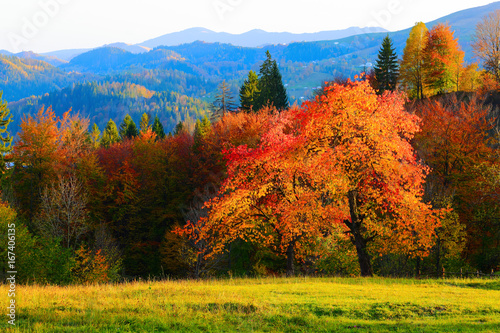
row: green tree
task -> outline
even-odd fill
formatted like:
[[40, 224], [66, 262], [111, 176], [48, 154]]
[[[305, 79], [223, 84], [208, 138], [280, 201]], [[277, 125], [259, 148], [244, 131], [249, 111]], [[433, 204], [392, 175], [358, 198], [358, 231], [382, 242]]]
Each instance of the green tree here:
[[158, 117], [159, 116], [155, 116], [154, 123], [153, 121], [152, 131], [156, 134], [159, 139], [161, 139], [165, 138], [165, 135], [164, 128]]
[[258, 76], [255, 72], [251, 70], [248, 75], [248, 78], [244, 82], [241, 88], [239, 93], [241, 106], [240, 105], [240, 109], [246, 112], [257, 111], [254, 107], [260, 91], [258, 85], [259, 81]]
[[7, 107], [7, 103], [2, 100], [2, 96], [3, 92], [0, 90], [0, 176], [5, 170], [5, 165], [4, 154], [9, 153], [12, 149], [11, 145], [12, 143], [12, 137], [7, 130], [8, 125], [12, 122], [12, 117], [8, 108]]
[[412, 29], [406, 43], [400, 68], [400, 79], [403, 86], [407, 90], [410, 97], [420, 99], [424, 98], [423, 69], [423, 64], [424, 60], [423, 51], [426, 45], [428, 36], [428, 30], [426, 26], [423, 22], [418, 22]]
[[120, 136], [116, 125], [112, 119], [110, 119], [107, 124], [102, 136], [101, 141], [101, 146], [106, 147], [108, 147], [112, 145], [112, 144], [120, 141]]
[[219, 85], [217, 94], [214, 101], [211, 106], [211, 116], [213, 122], [223, 117], [227, 113], [235, 110], [234, 98], [231, 94], [230, 89], [228, 85], [224, 79], [223, 82]]
[[259, 92], [256, 101], [255, 110], [258, 110], [267, 105], [273, 105], [276, 109], [281, 110], [287, 109], [289, 106], [288, 98], [276, 60], [272, 60], [270, 52], [266, 50], [266, 59], [261, 66], [259, 74], [260, 74], [258, 88]]
[[119, 133], [122, 139], [123, 140], [132, 138], [137, 136], [138, 135], [138, 131], [136, 125], [132, 119], [130, 115], [127, 114], [124, 119], [120, 126], [120, 128]]
[[139, 132], [134, 122], [132, 120], [127, 127], [124, 138], [131, 139], [139, 135]]
[[392, 44], [392, 40], [390, 38], [388, 34], [383, 40], [381, 48], [379, 52], [377, 61], [374, 67], [375, 75], [378, 84], [379, 92], [380, 94], [387, 90], [394, 91], [396, 87], [398, 76], [398, 67], [397, 56], [395, 52], [395, 49]]
[[182, 132], [186, 130], [183, 122], [181, 121], [179, 121], [179, 124], [178, 122], [174, 129], [174, 135], [178, 135], [182, 133]]
[[210, 121], [209, 120], [206, 115], [202, 118], [201, 122], [198, 118], [195, 125], [194, 138], [194, 149], [199, 149], [201, 144], [201, 139], [207, 135], [210, 129], [211, 125]]

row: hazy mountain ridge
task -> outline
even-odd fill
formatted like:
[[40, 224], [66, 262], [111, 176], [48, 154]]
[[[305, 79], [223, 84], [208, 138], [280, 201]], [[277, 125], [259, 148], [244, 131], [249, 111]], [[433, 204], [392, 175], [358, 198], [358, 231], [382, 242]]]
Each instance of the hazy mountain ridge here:
[[289, 44], [295, 42], [304, 42], [338, 39], [369, 32], [387, 32], [387, 29], [376, 27], [366, 28], [352, 27], [340, 30], [324, 31], [313, 33], [307, 33], [297, 34], [286, 32], [267, 32], [263, 30], [256, 29], [240, 34], [234, 34], [223, 32], [216, 32], [201, 27], [188, 29], [178, 32], [171, 33], [155, 38], [148, 40], [136, 45], [144, 46], [152, 48], [160, 46], [173, 46], [200, 41], [211, 43], [231, 44], [236, 46], [251, 47], [260, 47], [271, 44]]
[[[4, 99], [11, 102], [33, 95], [41, 95], [86, 81], [94, 81], [111, 83], [122, 82], [132, 82], [153, 91], [175, 91], [190, 97], [211, 101], [218, 82], [225, 79], [230, 85], [235, 96], [239, 87], [250, 69], [258, 71], [260, 63], [265, 59], [265, 50], [269, 50], [278, 62], [292, 102], [308, 98], [321, 83], [336, 76], [349, 77], [367, 69], [375, 62], [383, 38], [389, 33], [400, 58], [411, 28], [395, 32], [371, 33], [346, 37], [341, 39], [268, 45], [264, 48], [237, 46], [225, 43], [211, 43], [199, 41], [170, 46], [160, 46], [148, 51], [142, 46], [116, 43], [103, 47], [90, 50], [80, 49], [56, 51], [40, 55], [30, 52], [25, 52], [14, 55], [7, 51], [0, 51], [4, 56], [0, 56], [0, 90], [4, 91]], [[488, 5], [469, 9], [454, 13], [426, 24], [429, 29], [437, 23], [449, 23], [465, 53], [467, 63], [473, 60], [470, 42], [474, 33], [476, 24], [488, 13], [500, 8], [500, 1]], [[192, 32], [211, 34], [206, 29], [194, 28]], [[63, 61], [58, 57], [71, 57], [70, 61]], [[266, 32], [252, 30], [256, 34], [261, 34]], [[21, 110], [14, 107], [13, 112]]]

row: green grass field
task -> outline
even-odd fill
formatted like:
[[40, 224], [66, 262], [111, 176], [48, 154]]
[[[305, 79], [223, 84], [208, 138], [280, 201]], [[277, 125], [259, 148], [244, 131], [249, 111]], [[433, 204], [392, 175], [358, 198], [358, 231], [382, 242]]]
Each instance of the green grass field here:
[[[16, 328], [11, 328], [5, 315], [0, 326], [1, 332], [244, 332], [477, 332], [500, 332], [500, 280], [424, 280], [364, 278], [263, 278], [259, 279], [242, 279], [186, 281], [139, 282], [110, 285], [56, 287], [52, 286], [18, 286], [16, 291], [17, 313]], [[3, 284], [0, 288], [6, 305], [8, 288]]]

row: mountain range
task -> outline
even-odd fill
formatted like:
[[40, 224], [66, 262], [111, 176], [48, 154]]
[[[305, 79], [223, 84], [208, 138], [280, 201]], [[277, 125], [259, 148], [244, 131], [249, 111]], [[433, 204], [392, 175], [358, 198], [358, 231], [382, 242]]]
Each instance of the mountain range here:
[[[203, 28], [195, 28], [158, 37], [136, 45], [121, 43], [110, 44], [94, 49], [61, 50], [42, 54], [23, 52], [16, 54], [0, 50], [0, 89], [4, 92], [3, 99], [13, 103], [9, 104], [12, 113], [31, 112], [42, 103], [53, 99], [39, 97], [46, 94], [56, 96], [57, 92], [70, 85], [73, 96], [80, 91], [91, 96], [79, 104], [87, 115], [100, 108], [92, 94], [94, 88], [76, 89], [75, 85], [87, 82], [96, 82], [111, 87], [128, 87], [134, 91], [150, 90], [153, 97], [156, 92], [174, 91], [180, 94], [175, 102], [193, 98], [191, 105], [204, 105], [212, 100], [218, 83], [226, 79], [236, 97], [239, 87], [250, 69], [258, 71], [260, 64], [265, 58], [265, 51], [269, 50], [278, 62], [291, 102], [300, 101], [309, 97], [323, 81], [337, 77], [349, 77], [368, 69], [375, 63], [383, 38], [389, 34], [400, 58], [412, 27], [400, 31], [388, 32], [382, 29], [369, 33], [359, 28], [351, 28], [340, 31], [328, 31], [312, 34], [268, 33], [261, 30], [254, 30], [238, 35], [214, 32]], [[489, 12], [500, 9], [500, 1], [491, 4], [454, 13], [426, 24], [429, 29], [437, 23], [449, 23], [465, 53], [466, 62], [474, 61], [471, 44], [476, 24]], [[164, 112], [153, 99], [140, 94], [123, 99], [123, 103], [143, 106], [156, 112]], [[169, 100], [169, 112], [176, 113], [168, 116], [170, 126], [177, 119], [183, 120], [191, 114], [202, 115], [203, 112], [176, 111]], [[102, 94], [129, 94], [106, 88], [100, 94], [99, 100], [105, 100]], [[57, 110], [75, 106], [68, 101]], [[119, 105], [120, 110], [126, 108], [113, 98], [113, 105]], [[135, 84], [132, 89], [127, 84]], [[20, 113], [15, 118], [20, 119]]]
[[267, 32], [263, 30], [256, 29], [240, 34], [233, 34], [222, 32], [216, 32], [203, 28], [193, 28], [173, 33], [168, 34], [140, 43], [140, 45], [152, 48], [160, 46], [173, 46], [198, 41], [202, 41], [210, 43], [225, 43], [237, 46], [250, 47], [261, 47], [274, 44], [289, 44], [295, 42], [306, 42], [338, 39], [370, 32], [387, 32], [387, 30], [379, 27], [362, 28], [356, 27], [351, 27], [344, 30], [324, 31], [313, 33], [294, 34], [287, 32]]

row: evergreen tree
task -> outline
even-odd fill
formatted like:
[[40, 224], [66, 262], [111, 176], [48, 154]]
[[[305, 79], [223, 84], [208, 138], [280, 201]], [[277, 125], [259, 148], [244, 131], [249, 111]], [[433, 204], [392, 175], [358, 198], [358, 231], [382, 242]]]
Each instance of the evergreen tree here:
[[89, 136], [90, 136], [90, 142], [91, 146], [95, 149], [99, 148], [101, 139], [101, 132], [98, 127], [97, 124], [94, 123], [92, 127], [92, 129]]
[[255, 111], [267, 105], [273, 105], [279, 110], [287, 109], [289, 105], [287, 94], [282, 79], [279, 69], [275, 60], [272, 60], [270, 52], [266, 51], [267, 58], [261, 66], [258, 88], [259, 91], [257, 101], [255, 107]]
[[138, 136], [139, 134], [139, 132], [137, 128], [135, 123], [132, 120], [128, 125], [126, 130], [123, 139], [131, 139]]
[[140, 131], [141, 133], [145, 133], [150, 126], [149, 127], [150, 117], [147, 113], [144, 113], [141, 118], [140, 125]]
[[193, 137], [194, 137], [194, 148], [195, 150], [200, 148], [201, 139], [207, 135], [210, 129], [211, 125], [210, 121], [209, 120], [206, 115], [202, 118], [201, 122], [198, 118], [195, 125], [195, 129]]
[[102, 147], [108, 147], [114, 143], [119, 142], [120, 140], [120, 136], [116, 125], [112, 119], [111, 118], [108, 122], [104, 131], [100, 142]]
[[214, 101], [211, 106], [211, 117], [212, 121], [216, 121], [221, 118], [227, 113], [235, 110], [234, 98], [231, 94], [229, 87], [224, 79], [223, 82], [219, 85], [218, 89], [218, 93], [216, 96]]
[[248, 78], [244, 82], [241, 88], [239, 93], [241, 106], [240, 107], [241, 110], [247, 112], [254, 111], [258, 111], [255, 107], [257, 98], [259, 94], [259, 90], [258, 86], [259, 82], [258, 76], [255, 72], [251, 70], [248, 75]]
[[138, 135], [138, 132], [137, 127], [129, 114], [127, 114], [124, 119], [120, 126], [119, 134], [122, 139], [123, 140], [132, 138]]
[[183, 122], [181, 121], [179, 121], [179, 122], [176, 126], [174, 130], [174, 135], [178, 135], [184, 131], [185, 131]]
[[156, 115], [153, 123], [152, 130], [157, 136], [157, 138], [161, 139], [165, 138], [165, 135], [164, 128], [158, 117]]
[[388, 34], [384, 39], [381, 48], [379, 52], [378, 57], [376, 64], [374, 68], [376, 78], [380, 94], [387, 90], [394, 91], [396, 87], [398, 76], [398, 67], [397, 56], [395, 52], [395, 49], [392, 44], [392, 40], [390, 38]]
[[6, 167], [5, 164], [4, 154], [9, 153], [12, 149], [11, 145], [13, 139], [7, 131], [7, 127], [12, 121], [12, 117], [10, 111], [7, 107], [7, 103], [2, 100], [2, 96], [3, 92], [0, 90], [0, 176], [4, 172]]

